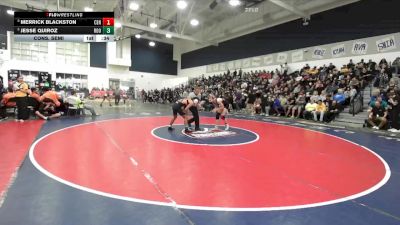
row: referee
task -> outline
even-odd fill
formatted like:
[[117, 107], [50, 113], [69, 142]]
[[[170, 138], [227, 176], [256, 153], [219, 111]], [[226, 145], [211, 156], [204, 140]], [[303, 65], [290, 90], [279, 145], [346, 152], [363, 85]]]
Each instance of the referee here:
[[200, 129], [200, 123], [198, 109], [198, 103], [200, 102], [199, 93], [200, 95], [200, 90], [199, 88], [195, 88], [192, 92], [189, 93], [188, 97], [192, 99], [193, 103], [194, 103], [192, 107], [189, 108], [193, 116], [188, 122], [189, 127], [190, 127], [192, 122], [195, 122], [195, 131], [199, 131]]
[[28, 84], [24, 82], [23, 77], [21, 74], [17, 79], [17, 83], [15, 83], [14, 87], [16, 91], [15, 96], [17, 108], [18, 112], [16, 121], [18, 121], [23, 122], [29, 118], [29, 112], [27, 107], [28, 105], [28, 93], [29, 87], [28, 89]]

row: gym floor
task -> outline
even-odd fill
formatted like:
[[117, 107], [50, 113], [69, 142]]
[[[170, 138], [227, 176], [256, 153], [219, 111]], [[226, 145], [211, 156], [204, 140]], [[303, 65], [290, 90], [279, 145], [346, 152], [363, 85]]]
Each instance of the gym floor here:
[[[28, 121], [23, 124], [12, 121], [0, 123], [0, 140], [3, 144], [0, 151], [2, 164], [0, 186], [2, 193], [0, 216], [0, 225], [107, 224], [176, 224], [214, 224], [218, 225], [247, 224], [309, 224], [353, 225], [400, 224], [400, 193], [397, 189], [400, 185], [400, 137], [363, 130], [353, 130], [305, 121], [245, 115], [232, 115], [228, 118], [231, 129], [216, 136], [198, 138], [182, 134], [182, 120], [177, 120], [174, 131], [168, 131], [166, 126], [171, 118], [170, 107], [163, 105], [135, 103], [132, 107], [126, 106], [96, 108], [102, 115], [98, 117], [68, 117], [44, 122], [36, 120]], [[215, 121], [211, 113], [201, 113], [201, 127], [211, 129]]]

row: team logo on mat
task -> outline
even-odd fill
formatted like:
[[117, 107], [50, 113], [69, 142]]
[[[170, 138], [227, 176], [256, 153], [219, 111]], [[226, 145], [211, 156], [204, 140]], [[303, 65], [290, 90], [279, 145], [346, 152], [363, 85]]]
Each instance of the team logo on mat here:
[[214, 129], [204, 128], [203, 130], [191, 132], [189, 133], [185, 133], [183, 129], [182, 132], [182, 133], [190, 137], [195, 138], [210, 138], [221, 137], [234, 136], [238, 134], [234, 131]]
[[186, 144], [201, 145], [226, 146], [237, 145], [249, 144], [257, 141], [259, 138], [258, 134], [252, 131], [245, 129], [237, 127], [230, 127], [229, 130], [223, 130], [224, 127], [222, 125], [219, 129], [215, 129], [214, 125], [205, 125], [201, 124], [201, 131], [195, 131], [188, 133], [184, 133], [184, 125], [175, 125], [173, 131], [169, 131], [167, 126], [156, 127], [152, 131], [152, 135], [160, 139], [173, 142]]

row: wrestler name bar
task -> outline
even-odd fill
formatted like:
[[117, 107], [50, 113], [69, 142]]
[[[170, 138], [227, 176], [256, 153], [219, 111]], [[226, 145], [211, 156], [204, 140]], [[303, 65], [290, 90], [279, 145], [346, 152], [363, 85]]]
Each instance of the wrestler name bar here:
[[88, 26], [66, 27], [56, 27], [52, 26], [54, 27], [14, 27], [14, 35], [35, 34], [89, 34], [94, 34], [113, 35], [114, 33], [114, 27], [112, 26]]
[[54, 19], [44, 18], [46, 19], [40, 18], [41, 19], [35, 18], [15, 18], [14, 21], [14, 27], [22, 27], [33, 26], [31, 27], [39, 26], [43, 27], [44, 26], [104, 26], [110, 26], [111, 21], [109, 21], [110, 24], [104, 24], [108, 22], [108, 21], [102, 19], [104, 18], [82, 18], [78, 19], [60, 18]]

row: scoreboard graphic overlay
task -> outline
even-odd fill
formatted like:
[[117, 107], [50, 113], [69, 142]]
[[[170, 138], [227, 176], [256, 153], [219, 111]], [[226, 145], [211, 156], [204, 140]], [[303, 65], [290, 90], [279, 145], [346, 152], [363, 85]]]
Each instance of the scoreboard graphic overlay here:
[[114, 12], [15, 12], [14, 17], [14, 40], [24, 42], [42, 41], [51, 42], [57, 41], [76, 42], [109, 42], [114, 41]]

